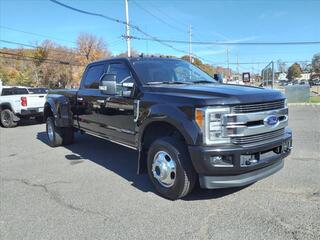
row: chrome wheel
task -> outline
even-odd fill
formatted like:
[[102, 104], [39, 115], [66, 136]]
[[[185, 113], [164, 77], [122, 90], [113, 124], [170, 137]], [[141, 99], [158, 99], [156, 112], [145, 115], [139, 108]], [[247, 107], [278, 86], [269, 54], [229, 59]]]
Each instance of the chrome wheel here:
[[172, 157], [166, 152], [164, 151], [160, 151], [155, 154], [155, 155], [153, 159], [152, 169], [153, 177], [163, 186], [168, 188], [169, 187], [173, 186], [174, 183], [176, 178], [176, 164]]
[[51, 122], [48, 122], [47, 127], [47, 131], [48, 137], [51, 143], [52, 142], [54, 141], [54, 132], [53, 127]]

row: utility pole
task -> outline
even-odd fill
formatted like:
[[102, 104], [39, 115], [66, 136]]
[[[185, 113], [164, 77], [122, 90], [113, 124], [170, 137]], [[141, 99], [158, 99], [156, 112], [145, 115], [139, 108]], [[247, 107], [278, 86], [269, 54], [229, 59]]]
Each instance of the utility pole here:
[[225, 49], [227, 50], [227, 67], [229, 75], [229, 79], [230, 79], [231, 71], [230, 70], [229, 57], [229, 48]]
[[125, 36], [127, 44], [127, 56], [130, 57], [131, 57], [131, 47], [130, 36], [129, 19], [128, 4], [128, 0], [125, 0], [125, 5], [126, 21], [126, 36]]
[[274, 88], [274, 82], [275, 78], [274, 69], [275, 71], [274, 65], [274, 61], [272, 61], [272, 88]]
[[192, 26], [190, 23], [189, 28], [189, 60], [191, 64], [192, 62]]
[[238, 76], [240, 74], [239, 69], [239, 50], [237, 53], [237, 70]]

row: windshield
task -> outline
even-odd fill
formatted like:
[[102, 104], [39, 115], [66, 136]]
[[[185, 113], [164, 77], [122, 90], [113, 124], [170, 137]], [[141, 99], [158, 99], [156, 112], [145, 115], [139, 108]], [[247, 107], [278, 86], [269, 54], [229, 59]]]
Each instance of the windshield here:
[[182, 60], [172, 59], [138, 59], [133, 62], [133, 67], [138, 75], [139, 79], [145, 84], [159, 84], [163, 83], [167, 84], [174, 83], [180, 84], [183, 83], [187, 84], [198, 83], [217, 83], [212, 77], [198, 68], [191, 64], [187, 62]]

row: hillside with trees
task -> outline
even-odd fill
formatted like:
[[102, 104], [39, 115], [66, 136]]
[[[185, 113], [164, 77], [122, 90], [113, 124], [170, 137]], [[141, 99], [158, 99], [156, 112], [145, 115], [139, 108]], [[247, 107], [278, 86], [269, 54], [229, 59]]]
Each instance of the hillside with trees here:
[[[52, 41], [46, 40], [37, 45], [31, 45], [23, 44], [23, 46], [16, 48], [0, 48], [0, 77], [4, 85], [39, 86], [53, 88], [78, 87], [83, 72], [85, 67], [88, 63], [96, 60], [114, 57], [127, 57], [126, 52], [116, 55], [112, 55], [110, 50], [108, 49], [107, 44], [103, 39], [87, 33], [81, 33], [76, 40], [76, 48], [68, 48]], [[193, 58], [193, 64], [197, 66], [212, 76], [216, 73], [220, 73], [227, 74], [228, 70], [222, 67], [213, 67], [212, 65], [204, 63], [199, 58]], [[139, 56], [138, 51], [132, 50], [132, 56]], [[189, 56], [183, 56], [182, 59], [189, 61]], [[153, 56], [160, 56], [158, 53]]]
[[98, 59], [107, 58], [111, 56], [106, 44], [103, 39], [99, 39], [92, 35], [88, 34], [80, 34], [77, 39], [77, 47], [74, 49], [68, 48], [47, 40], [36, 46], [29, 45], [25, 48], [4, 48], [0, 49], [0, 77], [5, 85], [43, 86], [51, 88], [77, 86], [85, 66], [90, 62]]

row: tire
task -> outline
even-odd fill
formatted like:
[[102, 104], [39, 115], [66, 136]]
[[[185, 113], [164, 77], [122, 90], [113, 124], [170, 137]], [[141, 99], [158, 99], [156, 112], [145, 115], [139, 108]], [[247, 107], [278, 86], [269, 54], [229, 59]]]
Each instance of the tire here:
[[46, 126], [46, 130], [50, 146], [55, 147], [63, 145], [68, 145], [73, 143], [74, 139], [74, 132], [72, 127], [67, 127], [61, 128], [56, 126], [55, 123], [54, 118], [52, 117], [48, 117], [47, 119]]
[[0, 114], [1, 125], [6, 128], [10, 128], [15, 127], [17, 126], [17, 122], [14, 121], [14, 113], [9, 109], [5, 109], [1, 111]]
[[52, 117], [48, 117], [46, 123], [46, 130], [49, 142], [49, 145], [52, 147], [56, 147], [61, 146], [63, 141], [61, 129], [55, 126], [54, 118]]
[[[159, 194], [164, 197], [173, 200], [175, 200], [183, 197], [190, 193], [194, 187], [196, 182], [197, 176], [192, 164], [190, 158], [186, 145], [182, 142], [172, 137], [165, 137], [155, 141], [151, 146], [148, 153], [147, 164], [149, 178]], [[162, 162], [166, 167], [161, 167]], [[163, 179], [160, 178], [164, 176], [168, 176]], [[158, 159], [166, 159], [164, 160], [156, 160]]]

